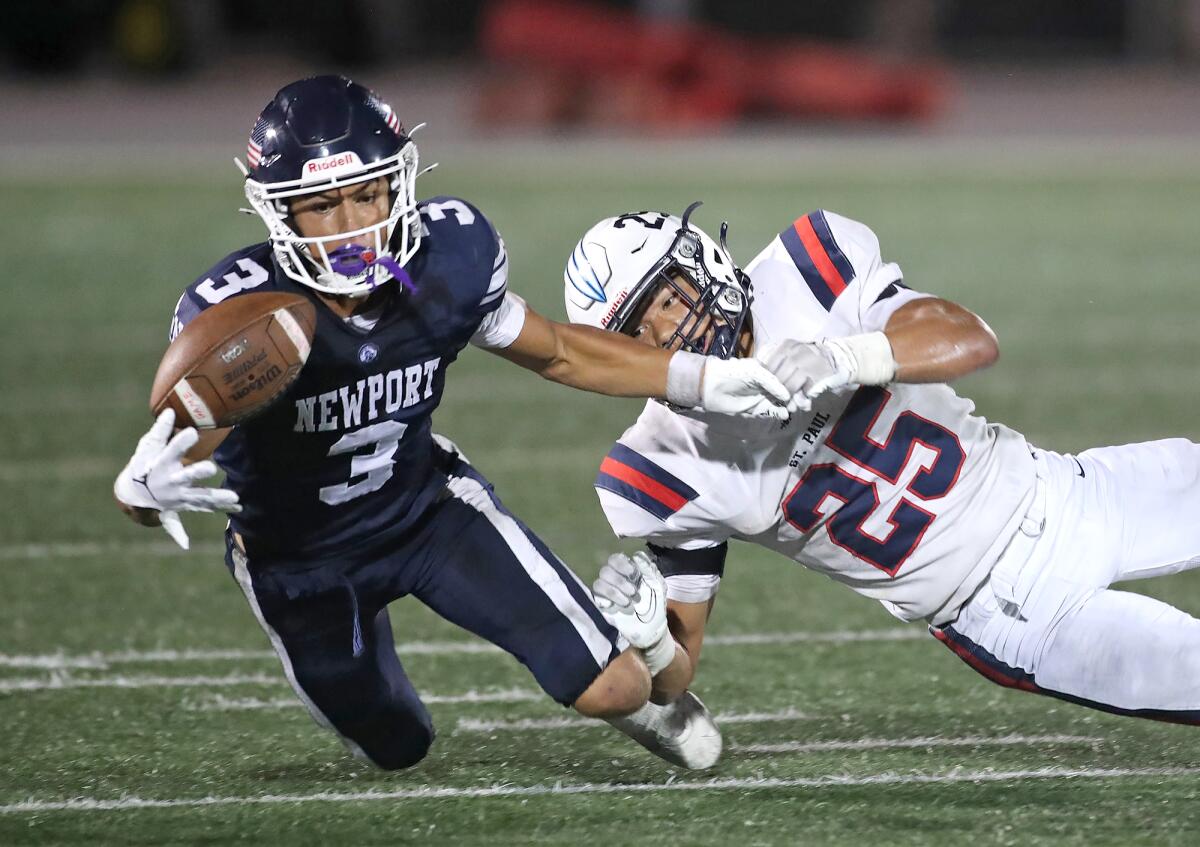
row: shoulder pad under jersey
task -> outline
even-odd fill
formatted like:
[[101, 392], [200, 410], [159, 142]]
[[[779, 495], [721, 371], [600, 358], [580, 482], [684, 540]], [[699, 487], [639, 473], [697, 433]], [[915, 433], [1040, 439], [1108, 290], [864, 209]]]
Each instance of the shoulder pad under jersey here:
[[507, 288], [508, 262], [504, 241], [484, 214], [467, 201], [455, 197], [437, 196], [418, 203], [426, 240], [423, 246], [425, 272], [438, 275], [440, 285], [453, 287], [455, 298], [466, 306], [477, 308], [480, 317], [498, 307]]
[[890, 286], [901, 284], [902, 276], [898, 265], [883, 262], [878, 238], [872, 230], [864, 224], [825, 210], [816, 210], [797, 219], [780, 233], [774, 245], [778, 248], [772, 256], [770, 248], [755, 260], [756, 264], [774, 260], [800, 279], [812, 297], [828, 312], [852, 290], [855, 308], [872, 303]]

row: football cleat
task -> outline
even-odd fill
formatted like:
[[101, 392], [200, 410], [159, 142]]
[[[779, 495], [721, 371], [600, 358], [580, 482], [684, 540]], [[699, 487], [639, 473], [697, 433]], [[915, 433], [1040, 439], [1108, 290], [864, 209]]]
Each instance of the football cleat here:
[[608, 719], [609, 723], [657, 756], [674, 765], [693, 770], [703, 770], [713, 767], [719, 759], [723, 745], [721, 733], [703, 702], [692, 692], [686, 691], [678, 699], [667, 705], [647, 704], [629, 716]]

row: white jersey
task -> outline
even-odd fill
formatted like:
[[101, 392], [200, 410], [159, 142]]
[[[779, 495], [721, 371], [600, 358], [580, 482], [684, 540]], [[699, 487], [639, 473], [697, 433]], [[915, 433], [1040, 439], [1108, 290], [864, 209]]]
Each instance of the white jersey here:
[[[595, 485], [607, 517], [618, 536], [643, 538], [659, 546], [698, 550], [736, 539], [768, 547], [878, 600], [902, 620], [947, 621], [981, 583], [1017, 529], [1033, 495], [1035, 471], [1029, 448], [1021, 434], [973, 414], [974, 404], [944, 385], [893, 384], [886, 387], [850, 387], [818, 397], [811, 412], [795, 415], [787, 424], [675, 411], [653, 400], [605, 458]], [[746, 268], [753, 285], [752, 317], [755, 348], [785, 339], [810, 340], [881, 330], [897, 307], [924, 295], [903, 287], [899, 266], [881, 260], [877, 238], [868, 227], [829, 212], [818, 211], [801, 218], [771, 242]]]

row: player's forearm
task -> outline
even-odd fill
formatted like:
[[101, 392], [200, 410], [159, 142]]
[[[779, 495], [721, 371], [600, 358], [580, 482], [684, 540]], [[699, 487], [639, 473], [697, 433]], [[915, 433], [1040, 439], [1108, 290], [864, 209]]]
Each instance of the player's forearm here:
[[933, 383], [948, 382], [990, 365], [1000, 356], [997, 339], [987, 324], [967, 309], [945, 300], [930, 298], [908, 303], [891, 316], [884, 333], [890, 343], [897, 366], [894, 381], [909, 383]]
[[676, 644], [675, 656], [669, 665], [653, 678], [651, 700], [659, 704], [671, 702], [682, 694], [694, 680], [703, 641], [704, 633], [715, 599], [711, 598], [705, 602], [687, 603], [668, 599], [667, 608], [668, 625], [672, 637]]
[[673, 353], [639, 343], [628, 337], [590, 327], [561, 324], [555, 327], [558, 340], [556, 356], [539, 372], [544, 378], [579, 389], [612, 396], [664, 398], [667, 393], [668, 369]]
[[546, 379], [579, 389], [614, 396], [664, 398], [668, 389], [668, 370], [672, 355], [666, 351], [639, 343], [628, 337], [586, 326], [552, 322], [528, 308], [520, 334], [508, 347], [491, 349], [494, 353], [536, 373]]
[[552, 381], [587, 391], [613, 396], [661, 398], [681, 408], [699, 408], [720, 414], [784, 419], [787, 415], [786, 405], [790, 396], [786, 387], [756, 360], [722, 360], [684, 351], [670, 352], [618, 334], [576, 324], [554, 323], [527, 309], [523, 327], [515, 340], [505, 348], [490, 348], [493, 352]]
[[650, 700], [658, 705], [674, 702], [688, 688], [694, 677], [694, 667], [690, 656], [683, 646], [677, 643], [675, 647], [675, 656], [668, 666], [653, 677]]

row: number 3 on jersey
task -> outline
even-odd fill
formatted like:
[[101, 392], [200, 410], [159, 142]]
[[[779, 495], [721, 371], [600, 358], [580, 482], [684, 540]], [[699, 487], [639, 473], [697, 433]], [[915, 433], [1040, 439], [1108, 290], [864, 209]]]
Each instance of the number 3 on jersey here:
[[[865, 532], [864, 524], [879, 507], [878, 481], [897, 485], [918, 443], [937, 455], [920, 459], [921, 467], [904, 489], [921, 502], [945, 497], [956, 481], [966, 456], [955, 433], [910, 411], [901, 412], [884, 442], [873, 441], [869, 433], [892, 395], [878, 386], [858, 389], [826, 442], [828, 446], [849, 461], [847, 467], [829, 463], [811, 466], [783, 502], [783, 513], [788, 522], [803, 532], [810, 532], [832, 509], [833, 513], [826, 526], [832, 542], [893, 577], [911, 554], [936, 516], [904, 496], [886, 520], [891, 530], [881, 539]], [[864, 471], [877, 478], [873, 480], [862, 479]], [[840, 501], [840, 506], [826, 505], [829, 499]]]
[[211, 304], [218, 304], [234, 294], [257, 287], [267, 281], [270, 273], [251, 258], [242, 258], [236, 262], [242, 274], [232, 271], [224, 275], [220, 284], [209, 277], [196, 287], [196, 292]]
[[[331, 457], [354, 452], [350, 464], [350, 476], [353, 481], [322, 487], [319, 491], [319, 500], [330, 505], [338, 505], [381, 488], [393, 474], [394, 455], [409, 424], [395, 421], [383, 421], [346, 434], [333, 444], [327, 455]], [[374, 447], [370, 453], [355, 453], [366, 447]]]

